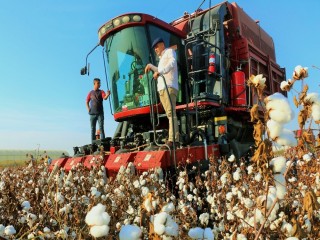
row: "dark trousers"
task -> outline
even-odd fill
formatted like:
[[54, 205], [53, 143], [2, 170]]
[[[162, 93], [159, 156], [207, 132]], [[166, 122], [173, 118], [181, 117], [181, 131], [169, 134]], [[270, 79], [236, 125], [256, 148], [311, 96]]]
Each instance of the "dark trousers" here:
[[97, 121], [98, 121], [100, 132], [100, 138], [103, 139], [105, 138], [104, 127], [104, 115], [103, 113], [101, 114], [94, 114], [90, 115], [91, 131], [91, 137], [92, 141], [95, 140], [96, 140], [96, 125]]

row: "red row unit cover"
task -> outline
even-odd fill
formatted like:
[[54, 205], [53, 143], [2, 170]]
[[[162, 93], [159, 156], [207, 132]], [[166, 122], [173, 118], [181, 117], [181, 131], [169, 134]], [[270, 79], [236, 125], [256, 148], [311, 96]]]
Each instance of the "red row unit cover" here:
[[135, 157], [136, 157], [137, 152], [130, 152], [128, 153], [122, 153], [116, 154], [116, 153], [109, 155], [109, 156], [105, 164], [105, 169], [106, 167], [108, 177], [110, 177], [114, 178], [117, 174], [121, 166], [127, 167], [127, 166], [129, 162], [133, 162]]
[[[151, 169], [160, 168], [165, 169], [170, 167], [174, 165], [174, 157], [172, 151], [170, 157], [170, 151], [159, 151], [154, 151], [148, 152], [142, 151], [137, 153], [136, 158], [135, 156], [134, 164], [138, 172], [142, 172]], [[205, 155], [206, 154], [204, 146], [192, 146], [180, 149], [177, 149], [175, 153], [176, 155], [176, 165], [184, 165], [207, 159]], [[214, 156], [219, 157], [220, 155], [219, 148], [219, 144], [215, 144], [206, 146], [207, 154], [207, 158]]]

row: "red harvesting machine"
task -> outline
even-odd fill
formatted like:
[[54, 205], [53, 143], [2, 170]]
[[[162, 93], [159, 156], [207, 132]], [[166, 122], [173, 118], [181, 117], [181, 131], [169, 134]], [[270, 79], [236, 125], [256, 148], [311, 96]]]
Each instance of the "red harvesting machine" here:
[[[114, 120], [119, 122], [113, 137], [97, 140], [90, 144], [80, 147], [74, 147], [74, 157], [64, 156], [53, 161], [50, 170], [56, 164], [68, 171], [79, 162], [90, 168], [102, 160], [109, 176], [114, 176], [122, 166], [132, 162], [139, 172], [154, 168], [173, 169], [182, 164], [199, 164], [205, 168], [210, 157], [234, 154], [237, 159], [247, 156], [254, 144], [253, 133], [253, 125], [250, 121], [250, 109], [254, 104], [259, 103], [257, 93], [246, 84], [246, 80], [252, 75], [262, 74], [266, 79], [266, 95], [281, 91], [280, 82], [286, 79], [285, 70], [276, 63], [274, 43], [271, 37], [235, 3], [224, 2], [204, 10], [198, 10], [191, 14], [187, 13], [170, 23], [165, 22], [155, 17], [140, 13], [129, 13], [118, 16], [103, 24], [98, 31], [99, 43], [87, 56], [98, 46], [103, 47], [107, 78], [107, 85], [111, 92], [110, 98]], [[168, 120], [160, 103], [152, 73], [144, 74], [144, 67], [150, 62], [157, 66], [157, 57], [151, 48], [151, 44], [156, 37], [162, 37], [166, 45], [176, 50], [179, 75], [179, 90], [176, 109], [180, 136], [180, 144], [172, 149], [162, 150], [158, 147], [164, 144], [168, 134]], [[88, 72], [87, 65], [80, 72], [84, 76]]]

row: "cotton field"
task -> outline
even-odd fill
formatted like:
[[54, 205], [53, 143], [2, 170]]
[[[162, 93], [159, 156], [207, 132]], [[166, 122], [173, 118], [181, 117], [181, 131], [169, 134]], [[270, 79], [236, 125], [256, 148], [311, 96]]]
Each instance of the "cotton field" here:
[[1, 171], [0, 194], [0, 236], [7, 239], [92, 239], [96, 238], [109, 239], [255, 239], [259, 232], [260, 239], [320, 239], [320, 162], [319, 155], [308, 152], [299, 158], [296, 154], [276, 157], [271, 160], [268, 168], [270, 173], [266, 174], [257, 168], [256, 164], [237, 161], [233, 157], [216, 159], [210, 159], [210, 169], [203, 173], [198, 173], [195, 166], [193, 170], [196, 174], [190, 176], [182, 166], [174, 184], [166, 180], [164, 172], [160, 169], [136, 175], [131, 164], [121, 170], [116, 179], [111, 181], [106, 178], [104, 166], [89, 171], [80, 165], [68, 173], [60, 170], [52, 177], [47, 170], [47, 166], [43, 164], [16, 169], [5, 169]]
[[[297, 140], [293, 132], [285, 128], [285, 124], [292, 120], [294, 114], [289, 105], [288, 99], [279, 93], [264, 98], [261, 94], [265, 86], [262, 76], [251, 76], [247, 84], [256, 87], [260, 99], [264, 104], [264, 120], [259, 117], [257, 105], [253, 106], [250, 113], [254, 128], [255, 150], [251, 157], [244, 159], [237, 159], [231, 154], [219, 157], [209, 156], [209, 167], [205, 172], [201, 171], [197, 164], [193, 166], [180, 166], [175, 173], [170, 175], [160, 168], [137, 174], [132, 163], [122, 167], [114, 179], [109, 179], [103, 163], [89, 170], [80, 163], [69, 172], [56, 168], [51, 173], [46, 163], [35, 164], [31, 162], [28, 166], [21, 168], [8, 168], [0, 170], [0, 239], [114, 239], [127, 240], [150, 239], [185, 239], [209, 240], [218, 239], [233, 240], [284, 239], [289, 240], [306, 239], [320, 239], [320, 133], [317, 138], [311, 137], [310, 126], [312, 122], [320, 126], [320, 101], [318, 93], [308, 93], [307, 84], [298, 96], [294, 96], [294, 103], [300, 109], [298, 123], [301, 133]], [[301, 81], [308, 76], [307, 68], [298, 66], [293, 73], [293, 80], [288, 80], [281, 84], [284, 91], [290, 91], [295, 81]]]

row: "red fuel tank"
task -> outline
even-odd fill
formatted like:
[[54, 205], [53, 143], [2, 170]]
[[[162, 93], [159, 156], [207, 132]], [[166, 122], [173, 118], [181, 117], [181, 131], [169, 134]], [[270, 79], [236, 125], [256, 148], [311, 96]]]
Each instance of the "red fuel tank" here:
[[245, 73], [242, 71], [236, 71], [232, 73], [231, 84], [231, 104], [234, 106], [243, 106], [247, 105], [246, 94], [246, 88]]

